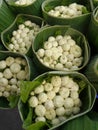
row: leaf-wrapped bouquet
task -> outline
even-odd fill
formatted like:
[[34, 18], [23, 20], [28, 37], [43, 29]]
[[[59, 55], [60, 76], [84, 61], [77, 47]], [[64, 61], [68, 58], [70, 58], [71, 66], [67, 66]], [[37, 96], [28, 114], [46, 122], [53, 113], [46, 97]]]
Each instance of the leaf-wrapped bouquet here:
[[96, 96], [96, 92], [93, 86], [92, 85], [83, 74], [76, 72], [72, 72], [54, 71], [50, 71], [52, 72], [47, 72], [42, 74], [37, 77], [32, 81], [23, 81], [20, 83], [21, 95], [18, 107], [21, 118], [23, 122], [23, 128], [27, 130], [35, 129], [38, 130], [43, 129], [41, 130], [47, 129], [52, 130], [75, 118], [83, 115], [90, 111], [93, 106]]
[[31, 60], [31, 59], [24, 55], [17, 53], [15, 53], [7, 51], [0, 51], [0, 108], [11, 108], [16, 107], [17, 104], [20, 96], [20, 90], [19, 85], [21, 80], [30, 80], [34, 79], [37, 75], [37, 72], [34, 66], [32, 61]]
[[16, 52], [27, 55], [31, 57], [32, 57], [32, 53], [31, 44], [33, 44], [34, 39], [36, 35], [45, 24], [44, 20], [41, 18], [40, 17], [26, 14], [19, 14], [11, 25], [2, 32], [1, 37], [2, 42], [6, 49], [13, 52]]
[[74, 71], [72, 70], [78, 71], [82, 69], [87, 65], [90, 55], [90, 48], [86, 38], [85, 37], [82, 33], [74, 29], [67, 26], [61, 25], [57, 25], [53, 26], [47, 27], [41, 30], [36, 36], [33, 45], [32, 43], [32, 47], [34, 58], [34, 62], [36, 66], [40, 72], [43, 72], [51, 70], [59, 70], [70, 71]]
[[74, 28], [84, 33], [88, 32], [87, 31], [88, 26], [90, 19], [91, 14], [91, 10], [90, 1], [74, 0], [47, 0], [42, 3], [42, 10], [44, 19], [51, 25], [69, 25]]
[[5, 0], [7, 3], [10, 9], [12, 9], [13, 12], [17, 14], [22, 13], [32, 15], [40, 16], [41, 18], [42, 14], [41, 5], [42, 4], [44, 0], [27, 0], [29, 1], [25, 0]]

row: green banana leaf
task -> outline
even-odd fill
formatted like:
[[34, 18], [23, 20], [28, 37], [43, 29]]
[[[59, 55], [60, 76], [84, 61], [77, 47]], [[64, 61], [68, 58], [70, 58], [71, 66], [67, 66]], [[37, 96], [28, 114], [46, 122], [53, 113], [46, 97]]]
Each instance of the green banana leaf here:
[[60, 130], [98, 130], [98, 113], [93, 111], [90, 111], [89, 113], [75, 119], [68, 122], [61, 127]]
[[[38, 74], [38, 73], [35, 67], [30, 58], [24, 55], [17, 53], [15, 53], [7, 51], [0, 51], [0, 60], [4, 60], [6, 58], [10, 56], [15, 57], [20, 57], [24, 58], [27, 62], [29, 70], [28, 74], [29, 72], [28, 76], [29, 74], [28, 79], [29, 80], [33, 80]], [[8, 109], [16, 107], [18, 103], [19, 99], [20, 96], [18, 95], [11, 95], [7, 98], [9, 99], [3, 98], [5, 97], [0, 97], [0, 109]]]
[[11, 11], [7, 5], [4, 0], [0, 0], [0, 34], [1, 36], [1, 32], [7, 28], [9, 25], [10, 27], [10, 23], [11, 25], [13, 21], [14, 21], [15, 17], [14, 13]]
[[[41, 27], [43, 27], [45, 25], [45, 21], [41, 18], [37, 16], [30, 15], [26, 14], [21, 14], [17, 15], [17, 16], [13, 23], [1, 33], [1, 40], [6, 49], [10, 51], [9, 47], [7, 46], [9, 45], [11, 41], [12, 33], [13, 31], [18, 29], [19, 24], [22, 24], [24, 21], [29, 20], [30, 20], [35, 23]], [[32, 48], [29, 48], [29, 49], [26, 54], [27, 56], [32, 57]]]
[[91, 16], [91, 20], [89, 26], [87, 35], [89, 42], [91, 45], [92, 47], [93, 45], [93, 47], [97, 53], [98, 51], [98, 7], [96, 7], [93, 11]]
[[85, 67], [84, 73], [91, 83], [92, 83], [98, 93], [98, 55], [97, 54], [93, 56], [92, 56], [89, 62], [89, 64], [87, 64], [86, 69]]
[[[18, 104], [18, 108], [20, 116], [23, 122], [23, 128], [26, 130], [52, 130], [57, 128], [64, 124], [65, 124], [71, 120], [72, 120], [85, 114], [89, 112], [92, 108], [94, 104], [96, 97], [96, 91], [95, 89], [85, 76], [83, 74], [76, 72], [72, 72], [56, 71], [50, 71], [52, 72], [47, 72], [42, 74], [35, 78], [32, 82], [30, 81], [22, 81], [20, 85], [21, 90], [21, 94], [20, 99]], [[50, 79], [48, 78], [54, 75], [66, 76], [65, 75], [72, 77], [79, 85], [80, 87], [80, 98], [82, 101], [82, 105], [80, 113], [69, 118], [64, 121], [56, 126], [53, 127], [48, 124], [48, 122], [39, 122], [35, 123], [34, 120], [34, 114], [33, 109], [32, 111], [30, 106], [29, 108], [28, 100], [30, 92], [40, 84], [43, 80], [44, 79]]]
[[42, 2], [46, 0], [34, 0], [36, 1], [29, 5], [16, 5], [15, 2], [17, 0], [5, 0], [7, 4], [8, 4], [10, 9], [13, 9], [11, 10], [17, 14], [22, 13], [27, 14], [34, 15], [42, 17], [42, 15], [41, 4], [44, 3]]
[[78, 71], [84, 68], [87, 64], [89, 60], [90, 56], [90, 48], [86, 38], [85, 37], [82, 33], [74, 29], [67, 26], [61, 25], [57, 25], [53, 26], [47, 27], [43, 29], [39, 32], [35, 38], [33, 45], [32, 43], [32, 48], [34, 56], [34, 62], [40, 73], [45, 72], [51, 70], [55, 70], [57, 69], [53, 69], [48, 67], [41, 63], [37, 55], [36, 54], [36, 53], [39, 48], [43, 48], [44, 41], [47, 41], [48, 37], [52, 36], [63, 35], [70, 35], [82, 49], [83, 51], [83, 57], [84, 59], [82, 65], [77, 69], [75, 70]]
[[[82, 1], [84, 0], [47, 0], [43, 2], [42, 5], [42, 10], [44, 19], [46, 20], [48, 24], [53, 25], [57, 25], [55, 24], [60, 25], [69, 25], [73, 28], [77, 29], [77, 30], [81, 31], [81, 32], [86, 34], [87, 30], [91, 15], [91, 11], [90, 0], [88, 1], [89, 0]], [[81, 16], [70, 18], [61, 18], [52, 16], [48, 14], [48, 11], [52, 9], [57, 6], [62, 5], [66, 6], [67, 5], [72, 4], [70, 3], [75, 3], [73, 2], [84, 5], [87, 9], [88, 10], [84, 9], [84, 14], [81, 15]]]

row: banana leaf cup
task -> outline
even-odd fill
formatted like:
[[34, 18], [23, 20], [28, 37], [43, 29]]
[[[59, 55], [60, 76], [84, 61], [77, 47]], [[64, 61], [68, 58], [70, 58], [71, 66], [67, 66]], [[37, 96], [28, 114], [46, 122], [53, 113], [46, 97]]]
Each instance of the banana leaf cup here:
[[15, 19], [15, 15], [14, 14], [9, 8], [5, 2], [6, 1], [2, 0], [0, 2], [0, 34], [1, 36], [1, 32], [7, 28], [9, 26], [11, 25], [9, 24], [13, 24], [12, 23]]
[[27, 4], [21, 5], [20, 4], [18, 5], [14, 3], [18, 0], [5, 0], [9, 7], [13, 12], [17, 14], [22, 13], [26, 14], [39, 16], [42, 17], [42, 15], [41, 4], [42, 4], [44, 0], [36, 0], [31, 3], [32, 4], [26, 5]]
[[[50, 36], [52, 36], [56, 37], [58, 35], [62, 35], [62, 36], [66, 35], [70, 35], [76, 42], [76, 44], [80, 46], [83, 52], [82, 51], [83, 60], [82, 65], [77, 68], [74, 69], [74, 71], [79, 71], [83, 69], [87, 64], [89, 60], [90, 56], [90, 49], [89, 44], [87, 40], [84, 35], [80, 32], [74, 29], [67, 26], [61, 25], [57, 25], [53, 26], [47, 27], [41, 30], [36, 36], [33, 44], [32, 45], [33, 54], [34, 59], [33, 59], [35, 64], [38, 69], [40, 73], [52, 70], [60, 70], [60, 69], [49, 67], [51, 66], [48, 66], [41, 62], [41, 61], [38, 55], [37, 56], [37, 51], [41, 48], [43, 48], [45, 40], [46, 42], [47, 40]], [[65, 71], [72, 71], [70, 68], [70, 70], [62, 69]]]
[[[42, 10], [44, 19], [49, 23], [47, 24], [53, 25], [57, 24], [58, 25], [69, 25], [74, 28], [80, 31], [81, 31], [81, 32], [86, 34], [87, 30], [91, 15], [91, 8], [90, 3], [89, 1], [85, 1], [85, 2], [81, 0], [77, 1], [79, 0], [73, 0], [75, 1], [71, 0], [60, 0], [62, 1], [56, 0], [47, 0], [43, 2], [42, 5]], [[47, 13], [52, 9], [54, 9], [54, 7], [62, 5], [64, 6], [68, 6], [69, 4], [73, 4], [71, 3], [76, 3], [84, 5], [86, 8], [83, 9], [83, 14], [79, 16], [68, 18], [64, 18], [51, 16], [50, 14]]]
[[[1, 64], [5, 64], [3, 63], [6, 58], [11, 58], [9, 57], [18, 58], [16, 57], [21, 58], [25, 60], [27, 65], [27, 69], [25, 70], [27, 70], [26, 74], [27, 76], [26, 80], [31, 80], [35, 78], [38, 74], [38, 73], [35, 67], [34, 66], [34, 65], [30, 58], [24, 55], [17, 53], [15, 53], [7, 51], [0, 51], [0, 61], [4, 61], [1, 63], [0, 64], [2, 66]], [[1, 94], [1, 91], [3, 92], [6, 91], [5, 89], [4, 91], [2, 90], [1, 89], [2, 83], [3, 83], [2, 79], [2, 75], [0, 78], [0, 93], [1, 97], [0, 95], [0, 109], [10, 109], [16, 107], [20, 96], [20, 91], [18, 95], [18, 93], [13, 93], [11, 94], [7, 97], [5, 97], [2, 95]], [[6, 68], [4, 69], [0, 69], [0, 75], [2, 72], [4, 76], [4, 71]], [[12, 78], [13, 78], [17, 79], [17, 84], [18, 82], [19, 81], [16, 76], [15, 77], [13, 72]], [[11, 85], [10, 82], [11, 78], [6, 80], [8, 81], [8, 86]], [[10, 65], [9, 67], [7, 66], [6, 66], [9, 70], [10, 69]], [[22, 66], [22, 71], [24, 68], [24, 66]], [[9, 64], [11, 61], [12, 60], [9, 60]], [[5, 79], [5, 78], [3, 75], [4, 79]], [[7, 86], [6, 84], [5, 88]], [[13, 68], [16, 69], [18, 68]], [[9, 74], [10, 76], [10, 73]]]
[[[1, 33], [1, 40], [3, 44], [7, 50], [12, 51], [9, 47], [10, 42], [11, 44], [12, 32], [16, 30], [17, 30], [19, 25], [28, 20], [32, 21], [31, 22], [36, 24], [40, 26], [41, 29], [45, 24], [45, 21], [41, 18], [37, 16], [30, 15], [26, 14], [18, 14], [16, 18], [12, 24]], [[26, 55], [32, 57], [32, 50], [30, 46], [29, 49], [28, 48], [25, 54]], [[20, 53], [17, 51], [16, 51], [16, 52]]]
[[[68, 123], [67, 122], [84, 115], [85, 114], [89, 112], [92, 108], [94, 104], [96, 97], [96, 91], [95, 89], [85, 76], [83, 74], [76, 72], [71, 72], [55, 71], [50, 71], [52, 72], [47, 72], [42, 74], [35, 78], [32, 82], [26, 81], [21, 82], [20, 86], [21, 90], [21, 95], [20, 100], [18, 104], [18, 108], [19, 110], [20, 116], [23, 122], [23, 128], [26, 130], [32, 130], [30, 129], [41, 130], [39, 129], [43, 130], [46, 129], [50, 130], [55, 129], [66, 123]], [[50, 79], [48, 78], [54, 75], [57, 76], [69, 76], [73, 78], [79, 85], [80, 86], [79, 91], [80, 91], [79, 96], [82, 101], [82, 106], [79, 113], [68, 118], [59, 124], [53, 127], [51, 125], [50, 126], [48, 121], [46, 122], [40, 122], [40, 121], [35, 123], [34, 120], [35, 116], [34, 112], [30, 106], [29, 107], [28, 101], [30, 94], [30, 92], [36, 88], [38, 86], [39, 86], [44, 79]]]
[[[88, 40], [90, 44], [97, 53], [98, 51], [98, 32], [97, 34], [98, 30], [98, 7], [96, 7], [93, 11], [91, 16], [91, 20], [89, 26], [87, 35], [88, 39]], [[93, 49], [92, 52], [94, 53]]]
[[90, 60], [88, 65], [86, 67], [84, 71], [84, 73], [91, 83], [92, 83], [98, 93], [98, 55], [97, 54], [93, 56], [92, 56]]

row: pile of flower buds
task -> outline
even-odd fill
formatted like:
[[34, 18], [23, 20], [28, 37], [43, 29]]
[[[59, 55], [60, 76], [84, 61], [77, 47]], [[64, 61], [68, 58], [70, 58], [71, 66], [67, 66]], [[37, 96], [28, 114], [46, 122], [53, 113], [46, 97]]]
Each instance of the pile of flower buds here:
[[63, 121], [64, 121], [71, 116], [72, 116], [79, 113], [80, 112], [80, 108], [82, 104], [82, 103], [79, 97], [79, 87], [78, 83], [73, 80], [74, 79], [68, 76], [55, 76], [57, 75], [50, 77], [50, 79], [48, 80], [44, 79], [40, 85], [36, 87], [33, 91], [31, 91], [29, 100], [29, 104], [34, 110], [36, 116], [35, 121], [35, 122], [42, 121], [46, 122], [45, 121], [49, 120], [53, 126], [54, 126], [58, 124]]
[[0, 63], [0, 97], [2, 97], [2, 96], [7, 98], [8, 97], [11, 95], [16, 94], [16, 95], [20, 94], [20, 90], [19, 86], [20, 80], [27, 80], [28, 78], [28, 73], [29, 71], [27, 63], [25, 59], [20, 57], [16, 57], [16, 58], [10, 56], [8, 57], [4, 60], [1, 60]]
[[36, 25], [38, 24], [32, 22], [29, 20], [26, 21], [18, 26], [18, 29], [12, 32], [12, 36], [11, 41], [8, 45], [9, 50], [14, 52], [18, 52], [22, 54], [26, 54], [29, 49], [30, 48], [33, 41], [36, 35], [39, 31], [40, 29], [39, 25]]
[[18, 0], [14, 2], [16, 3], [14, 4], [22, 6], [23, 5], [27, 5], [31, 4], [37, 0]]
[[80, 46], [76, 44], [75, 40], [73, 39], [72, 38], [70, 35], [66, 35], [62, 36], [63, 35], [57, 35], [56, 37], [52, 36], [49, 37], [48, 40], [43, 43], [43, 48], [38, 49], [38, 51], [36, 53], [39, 59], [42, 63], [48, 67], [59, 70], [75, 70], [81, 66], [82, 64], [83, 58], [82, 54], [82, 50]]
[[75, 3], [73, 3], [67, 6], [62, 6], [64, 5], [58, 6], [57, 6], [53, 9], [48, 12], [49, 15], [56, 17], [65, 18], [70, 18], [75, 17], [81, 15], [82, 15], [82, 8], [85, 6]]

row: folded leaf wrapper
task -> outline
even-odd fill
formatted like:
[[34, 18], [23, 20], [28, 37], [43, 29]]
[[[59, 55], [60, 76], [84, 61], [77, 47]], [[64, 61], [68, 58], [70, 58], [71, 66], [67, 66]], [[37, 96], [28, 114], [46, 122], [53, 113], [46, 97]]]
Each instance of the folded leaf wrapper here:
[[[37, 49], [43, 48], [43, 45], [46, 40], [47, 42], [47, 39], [51, 36], [57, 37], [55, 36], [59, 35], [63, 35], [62, 36], [66, 35], [70, 35], [76, 42], [76, 44], [80, 46], [83, 52], [82, 55], [83, 53], [83, 62], [81, 66], [76, 69], [76, 71], [78, 71], [85, 67], [87, 64], [89, 60], [90, 54], [90, 48], [88, 43], [84, 35], [80, 32], [74, 29], [67, 26], [61, 25], [57, 25], [53, 26], [47, 27], [40, 31], [35, 38], [33, 45], [32, 43], [32, 48], [34, 56], [34, 62], [36, 65], [36, 66], [40, 72], [45, 72], [51, 70], [58, 70], [54, 68], [55, 69], [53, 69], [49, 67], [48, 67], [42, 63], [41, 62], [38, 57], [36, 53], [39, 50]], [[66, 71], [65, 69], [64, 71]], [[68, 71], [70, 71], [69, 69]]]
[[[28, 78], [27, 80], [33, 80], [38, 74], [38, 73], [35, 67], [34, 66], [34, 65], [30, 58], [24, 55], [17, 53], [15, 53], [7, 51], [0, 51], [0, 61], [3, 60], [4, 60], [8, 57], [13, 57], [14, 58], [19, 57], [25, 59], [27, 63], [28, 69], [28, 74], [27, 72]], [[8, 109], [16, 107], [19, 100], [20, 95], [12, 94], [14, 95], [11, 95], [8, 97], [8, 101], [7, 99], [7, 98], [6, 98], [2, 96], [0, 98], [0, 108], [3, 109]]]
[[[33, 129], [38, 130], [47, 130], [45, 129], [51, 130], [56, 128], [71, 120], [83, 115], [90, 111], [94, 104], [96, 96], [96, 91], [94, 87], [92, 85], [83, 74], [76, 72], [70, 72], [56, 71], [52, 71], [50, 72], [44, 73], [35, 78], [32, 82], [27, 81], [27, 82], [25, 81], [21, 82], [20, 86], [21, 90], [21, 95], [20, 100], [18, 104], [18, 107], [21, 118], [23, 122], [23, 127], [25, 130], [29, 130]], [[80, 110], [80, 113], [72, 116], [73, 117], [70, 117], [59, 124], [55, 126], [54, 127], [50, 126], [48, 122], [40, 122], [40, 121], [35, 123], [34, 120], [34, 113], [31, 107], [29, 107], [28, 102], [29, 96], [31, 91], [39, 85], [40, 85], [43, 80], [48, 78], [54, 75], [63, 76], [69, 76], [73, 78], [79, 85], [79, 92], [80, 90], [79, 96], [82, 102], [82, 106]]]
[[93, 55], [95, 56], [91, 57], [91, 59], [89, 63], [86, 67], [84, 73], [91, 83], [92, 83], [98, 93], [98, 55]]
[[[87, 1], [77, 0], [47, 0], [43, 2], [42, 5], [42, 10], [44, 19], [49, 23], [47, 24], [54, 25], [69, 25], [74, 28], [82, 32], [82, 33], [86, 33], [90, 19], [91, 15], [91, 11], [90, 2], [86, 0]], [[67, 6], [70, 4], [73, 4], [71, 3], [76, 3], [84, 5], [87, 9], [88, 11], [85, 12], [84, 10], [84, 14], [81, 15], [76, 17], [66, 18], [55, 17], [48, 14], [48, 11], [54, 8], [54, 7], [62, 5]]]
[[0, 35], [1, 33], [1, 32], [7, 28], [9, 26], [11, 25], [9, 24], [13, 24], [12, 23], [15, 19], [15, 15], [14, 14], [9, 8], [5, 2], [4, 0], [0, 0]]
[[91, 19], [89, 26], [88, 31], [87, 35], [88, 33], [88, 38], [89, 42], [91, 45], [91, 47], [92, 45], [97, 52], [98, 52], [98, 7], [97, 7], [93, 10], [92, 14]]
[[16, 5], [15, 2], [17, 0], [6, 0], [7, 4], [8, 4], [10, 9], [13, 9], [11, 10], [17, 14], [22, 13], [32, 15], [40, 16], [41, 18], [42, 14], [41, 5], [43, 2], [44, 1], [46, 0], [36, 0], [32, 3], [28, 5]]
[[[1, 33], [1, 40], [3, 44], [7, 50], [11, 51], [8, 46], [10, 44], [12, 35], [12, 32], [18, 29], [18, 26], [27, 20], [29, 20], [34, 23], [40, 26], [40, 28], [44, 26], [45, 25], [45, 21], [41, 18], [37, 16], [30, 15], [26, 14], [18, 14], [16, 18], [12, 24], [6, 29]], [[31, 47], [27, 50], [26, 54], [27, 56], [32, 57], [32, 48]]]

